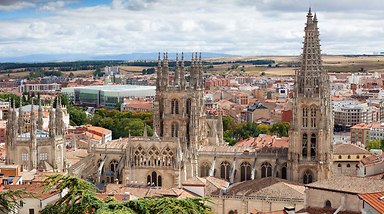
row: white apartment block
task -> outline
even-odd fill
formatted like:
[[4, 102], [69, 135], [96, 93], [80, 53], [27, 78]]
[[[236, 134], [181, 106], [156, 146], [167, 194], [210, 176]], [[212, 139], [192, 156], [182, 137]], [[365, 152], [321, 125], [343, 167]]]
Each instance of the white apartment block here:
[[348, 127], [351, 127], [355, 125], [363, 122], [367, 123], [374, 122], [371, 120], [377, 118], [378, 117], [372, 118], [372, 110], [370, 106], [366, 103], [360, 103], [356, 101], [350, 100], [344, 100], [342, 101], [332, 101], [333, 108], [334, 122], [335, 125], [340, 125]]

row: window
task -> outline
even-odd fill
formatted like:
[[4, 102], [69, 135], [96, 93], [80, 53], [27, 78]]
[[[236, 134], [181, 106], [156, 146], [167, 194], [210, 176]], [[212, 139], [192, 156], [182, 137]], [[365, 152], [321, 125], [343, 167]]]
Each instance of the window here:
[[302, 157], [305, 158], [307, 157], [307, 143], [308, 139], [307, 134], [304, 133], [302, 139]]
[[230, 163], [226, 161], [225, 161], [221, 163], [221, 178], [224, 179], [229, 180], [230, 167]]
[[340, 154], [338, 158], [341, 159], [342, 159], [342, 156]]
[[171, 132], [171, 136], [174, 137], [178, 137], [178, 125], [175, 121], [173, 124], [172, 122], [171, 130], [172, 128]]
[[284, 163], [281, 170], [281, 178], [283, 179], [287, 179], [287, 163]]
[[174, 114], [179, 114], [179, 104], [177, 99], [172, 99], [171, 104], [171, 113]]
[[262, 178], [267, 177], [271, 177], [272, 175], [272, 165], [270, 163], [266, 162], [265, 161], [262, 165], [261, 170], [261, 176]]
[[311, 158], [313, 161], [316, 157], [316, 136], [317, 135], [313, 134], [311, 136]]
[[147, 175], [147, 186], [156, 186], [161, 187], [162, 185], [162, 178], [161, 176], [157, 174], [158, 173], [154, 171], [149, 175]]
[[304, 127], [308, 127], [308, 108], [304, 107], [303, 106], [302, 119], [302, 124], [303, 122], [302, 126]]
[[189, 97], [189, 99], [187, 99], [186, 104], [186, 112], [189, 117], [191, 114], [191, 107], [192, 101]]
[[34, 209], [29, 209], [29, 214], [34, 214]]
[[39, 159], [40, 161], [44, 161], [48, 160], [48, 154], [46, 153], [40, 153], [39, 155]]
[[331, 202], [328, 200], [325, 202], [325, 204], [324, 208], [332, 208]]
[[303, 178], [303, 182], [304, 184], [308, 184], [313, 182], [313, 176], [311, 171], [310, 170], [306, 170], [304, 173]]
[[206, 162], [204, 162], [200, 167], [200, 177], [205, 177], [209, 176], [209, 172], [210, 168], [208, 163]]
[[117, 170], [118, 162], [117, 160], [112, 160], [110, 163], [110, 170], [113, 172], [117, 171], [118, 169]]
[[350, 164], [347, 164], [347, 168], [350, 168]]
[[351, 159], [351, 157], [352, 156], [348, 155], [348, 159]]
[[311, 107], [311, 127], [316, 127], [316, 121], [317, 123], [316, 118], [316, 112], [317, 110], [315, 106], [313, 107]]
[[241, 165], [241, 181], [251, 180], [251, 167], [250, 163], [246, 162], [243, 162]]
[[22, 153], [21, 158], [22, 156], [22, 161], [28, 161], [29, 159], [29, 157], [28, 153]]
[[341, 164], [338, 164], [338, 167], [341, 168]]

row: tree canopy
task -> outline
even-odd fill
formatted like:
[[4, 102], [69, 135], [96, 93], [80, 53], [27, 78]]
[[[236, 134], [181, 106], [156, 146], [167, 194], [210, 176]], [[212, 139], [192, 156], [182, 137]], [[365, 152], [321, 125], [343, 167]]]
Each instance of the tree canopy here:
[[48, 176], [44, 183], [46, 191], [54, 189], [65, 195], [53, 204], [47, 206], [43, 209], [42, 214], [81, 214], [122, 213], [134, 213], [132, 214], [141, 213], [149, 214], [152, 213], [165, 213], [206, 214], [211, 213], [211, 209], [205, 202], [209, 199], [203, 198], [190, 198], [182, 199], [162, 197], [158, 198], [151, 197], [123, 202], [118, 201], [113, 198], [109, 197], [103, 200], [97, 197], [96, 187], [89, 182], [76, 177], [58, 174]]

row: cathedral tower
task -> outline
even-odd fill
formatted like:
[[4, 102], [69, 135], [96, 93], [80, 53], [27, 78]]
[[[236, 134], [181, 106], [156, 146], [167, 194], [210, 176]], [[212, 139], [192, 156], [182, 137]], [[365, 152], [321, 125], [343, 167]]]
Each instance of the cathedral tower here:
[[309, 9], [305, 31], [304, 44], [301, 62], [301, 68], [296, 71], [294, 94], [293, 119], [292, 126], [290, 133], [289, 159], [291, 180], [306, 183], [310, 183], [319, 180], [327, 179], [330, 175], [331, 171], [331, 163], [333, 126], [330, 99], [330, 90], [329, 77], [322, 65], [319, 35], [317, 15], [312, 15], [311, 9]]
[[181, 53], [181, 63], [177, 54], [176, 57], [176, 63], [174, 72], [170, 72], [168, 56], [168, 52], [164, 54], [162, 62], [159, 53], [157, 70], [156, 95], [156, 99], [154, 103], [154, 129], [159, 133], [155, 133], [160, 137], [167, 138], [178, 138], [183, 154], [184, 161], [191, 163], [185, 167], [188, 175], [187, 177], [196, 176], [198, 171], [196, 162], [198, 145], [204, 144], [206, 138], [205, 127], [206, 126], [205, 119], [206, 117], [204, 109], [204, 92], [203, 71], [201, 57], [198, 53], [193, 53], [190, 68], [189, 77], [186, 77], [186, 73], [184, 65], [184, 54]]

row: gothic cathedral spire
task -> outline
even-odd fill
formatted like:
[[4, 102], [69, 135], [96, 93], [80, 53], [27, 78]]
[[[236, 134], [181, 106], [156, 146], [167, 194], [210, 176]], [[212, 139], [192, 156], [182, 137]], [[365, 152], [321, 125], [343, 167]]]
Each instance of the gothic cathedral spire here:
[[333, 132], [332, 116], [330, 102], [330, 92], [329, 77], [327, 72], [322, 65], [319, 35], [319, 31], [317, 25], [317, 17], [312, 15], [311, 8], [307, 15], [307, 22], [305, 28], [304, 46], [301, 61], [301, 67], [296, 72], [294, 94], [293, 120], [290, 133], [289, 158], [289, 162], [291, 171], [290, 175], [292, 180], [305, 183], [310, 183], [319, 180], [327, 179], [331, 175], [332, 156], [332, 143], [331, 141]]

